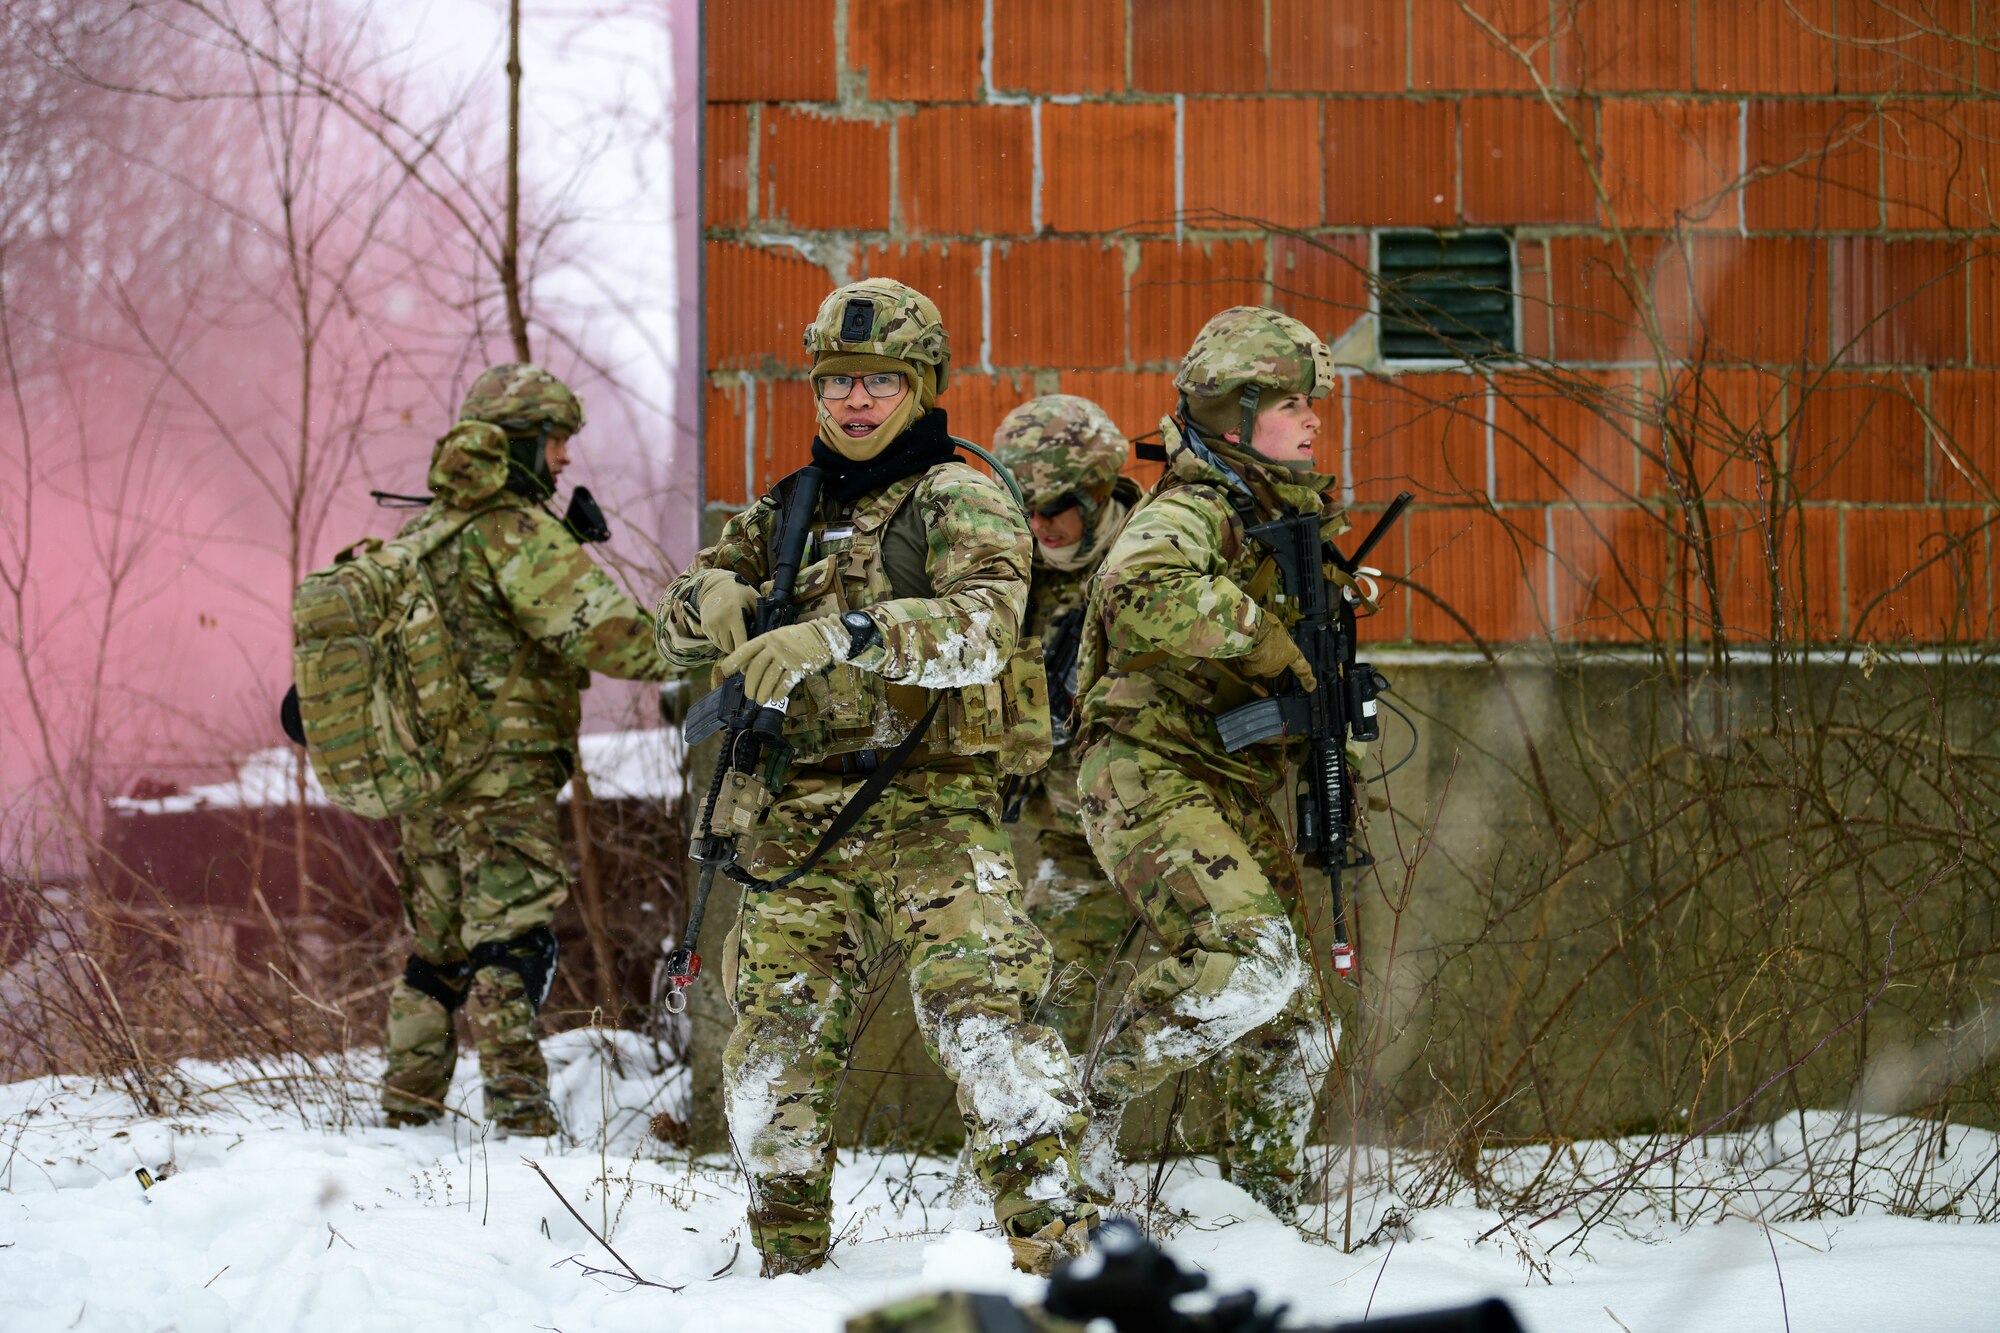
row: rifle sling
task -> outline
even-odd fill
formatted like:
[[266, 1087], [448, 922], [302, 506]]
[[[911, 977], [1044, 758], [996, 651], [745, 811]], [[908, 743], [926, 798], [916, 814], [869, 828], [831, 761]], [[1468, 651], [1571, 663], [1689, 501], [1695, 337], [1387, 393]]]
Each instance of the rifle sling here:
[[757, 879], [737, 863], [726, 868], [730, 877], [747, 888], [768, 890], [788, 886], [810, 871], [838, 841], [850, 833], [906, 763], [925, 737], [945, 695], [940, 691], [911, 732], [889, 752], [845, 804], [803, 862], [773, 880]]

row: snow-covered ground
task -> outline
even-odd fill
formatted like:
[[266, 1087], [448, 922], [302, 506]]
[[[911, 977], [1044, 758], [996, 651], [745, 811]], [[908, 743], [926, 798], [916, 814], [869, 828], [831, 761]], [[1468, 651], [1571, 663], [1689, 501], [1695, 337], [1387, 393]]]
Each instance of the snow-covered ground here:
[[[679, 1076], [658, 1077], [655, 1051], [636, 1034], [571, 1032], [545, 1042], [569, 1133], [557, 1140], [494, 1140], [468, 1119], [403, 1133], [376, 1127], [367, 1087], [380, 1065], [365, 1053], [324, 1062], [310, 1081], [287, 1081], [281, 1068], [181, 1067], [181, 1114], [140, 1116], [124, 1091], [78, 1081], [35, 1080], [0, 1088], [0, 1326], [10, 1330], [586, 1329], [833, 1331], [850, 1314], [917, 1290], [956, 1285], [1034, 1299], [1041, 1284], [1016, 1274], [976, 1202], [952, 1202], [951, 1164], [882, 1154], [842, 1155], [836, 1264], [815, 1275], [761, 1281], [742, 1232], [743, 1187], [726, 1160], [690, 1161], [646, 1136], [648, 1115], [683, 1108]], [[1161, 1195], [1175, 1257], [1207, 1271], [1217, 1291], [1252, 1287], [1320, 1325], [1504, 1296], [1531, 1330], [1729, 1333], [1739, 1330], [1992, 1330], [2000, 1320], [2000, 1225], [1927, 1221], [1880, 1212], [1769, 1223], [1791, 1167], [1746, 1176], [1739, 1158], [1682, 1162], [1678, 1179], [1728, 1187], [1689, 1195], [1704, 1219], [1692, 1226], [1636, 1215], [1592, 1231], [1581, 1251], [1554, 1243], [1576, 1220], [1493, 1231], [1500, 1216], [1472, 1205], [1416, 1210], [1395, 1238], [1347, 1254], [1276, 1222], [1239, 1191], [1194, 1164], [1170, 1172]], [[1989, 1193], [1995, 1136], [1958, 1130], [1927, 1174], [1937, 1188], [1920, 1206], [1964, 1210]], [[477, 1113], [477, 1069], [464, 1060], [454, 1101]], [[555, 1190], [618, 1252], [614, 1258], [566, 1209]], [[1371, 1216], [1395, 1202], [1377, 1195], [1363, 1205]], [[1791, 1160], [1774, 1130], [1771, 1161]]]

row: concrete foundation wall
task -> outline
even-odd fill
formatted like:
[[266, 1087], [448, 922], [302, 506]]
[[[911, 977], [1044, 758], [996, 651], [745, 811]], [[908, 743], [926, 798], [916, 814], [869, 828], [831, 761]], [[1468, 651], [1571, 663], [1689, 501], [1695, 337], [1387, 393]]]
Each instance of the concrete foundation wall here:
[[[1984, 659], [1764, 659], [1693, 671], [1637, 653], [1557, 664], [1520, 649], [1500, 667], [1472, 655], [1376, 655], [1421, 738], [1390, 716], [1372, 773], [1411, 757], [1377, 787], [1390, 806], [1371, 815], [1367, 839], [1378, 866], [1350, 877], [1362, 982], [1326, 986], [1344, 1029], [1342, 1069], [1329, 1086], [1322, 1132], [1344, 1137], [1358, 1114], [1364, 1135], [1432, 1140], [1476, 1122], [1488, 1136], [1565, 1138], [1702, 1125], [1733, 1113], [1761, 1120], [1798, 1104], [1917, 1111], [1992, 1124], [2000, 1032], [1983, 1018], [2000, 978], [2000, 895], [1989, 801], [2000, 765], [2000, 676]], [[949, 1147], [960, 1133], [949, 1084], [923, 1050], [898, 973], [858, 1046], [840, 1101], [841, 1141]], [[1128, 1150], [1209, 1145], [1216, 1134], [1210, 1070], [1159, 1092], [1128, 1124]], [[731, 1023], [718, 979], [695, 991], [696, 1130], [710, 1149], [725, 1146], [718, 1063]], [[716, 961], [735, 905], [717, 892], [707, 943]], [[1326, 944], [1323, 876], [1306, 908], [1322, 967]], [[1170, 1140], [1168, 1111], [1176, 1094], [1186, 1098]]]

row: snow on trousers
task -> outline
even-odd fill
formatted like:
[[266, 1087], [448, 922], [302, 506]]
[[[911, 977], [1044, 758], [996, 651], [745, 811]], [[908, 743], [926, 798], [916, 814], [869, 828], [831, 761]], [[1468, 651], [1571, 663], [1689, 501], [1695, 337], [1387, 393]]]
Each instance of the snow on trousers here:
[[[965, 760], [899, 774], [852, 832], [807, 875], [785, 888], [750, 891], [724, 958], [738, 1023], [723, 1056], [724, 1093], [733, 1144], [753, 1177], [749, 1223], [759, 1252], [799, 1260], [823, 1255], [830, 1241], [834, 1103], [870, 992], [891, 982], [905, 958], [917, 1022], [929, 1053], [955, 1082], [976, 1176], [995, 1197], [995, 1215], [1006, 1234], [1027, 1236], [1048, 1223], [1071, 1197], [1080, 1197], [1072, 1155], [1085, 1121], [1074, 1068], [1056, 1033], [1031, 1019], [1050, 971], [1047, 946], [1022, 912], [989, 763]], [[767, 813], [750, 869], [767, 879], [801, 862], [861, 780], [800, 770]]]
[[1222, 1091], [1226, 1122], [1225, 1161], [1232, 1179], [1283, 1217], [1298, 1202], [1298, 1160], [1311, 1125], [1319, 1089], [1331, 1065], [1333, 1027], [1322, 1013], [1316, 971], [1301, 955], [1300, 940], [1311, 938], [1299, 914], [1299, 879], [1290, 839], [1266, 806], [1236, 784], [1207, 780], [1178, 760], [1116, 733], [1099, 733], [1085, 748], [1080, 773], [1083, 817], [1093, 845], [1124, 896], [1162, 941], [1168, 955], [1137, 976], [1101, 1033], [1089, 1074], [1093, 1094], [1124, 1103], [1225, 1051], [1230, 1054]]
[[[554, 756], [495, 754], [450, 802], [401, 818], [402, 899], [417, 956], [439, 968], [465, 964], [480, 944], [506, 942], [550, 921], [568, 893], [555, 799], [564, 777]], [[509, 968], [483, 967], [472, 975], [464, 1007], [480, 1058], [487, 1119], [500, 1120], [547, 1105], [549, 1075], [537, 1043], [537, 1013], [520, 973]], [[432, 1117], [448, 1091], [456, 1057], [454, 1015], [437, 1000], [399, 979], [390, 996], [384, 1105], [386, 1111]]]

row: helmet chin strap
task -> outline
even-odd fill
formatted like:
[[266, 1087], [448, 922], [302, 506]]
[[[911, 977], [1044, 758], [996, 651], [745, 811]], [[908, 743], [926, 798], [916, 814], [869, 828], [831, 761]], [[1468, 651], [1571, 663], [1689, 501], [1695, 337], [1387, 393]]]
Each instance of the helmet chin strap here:
[[527, 442], [529, 438], [525, 432], [508, 431], [508, 451], [510, 479], [517, 471], [525, 483], [532, 483], [532, 491], [512, 484], [509, 488], [534, 500], [547, 499], [554, 491], [554, 479], [547, 467], [547, 446], [552, 430], [547, 421], [536, 424], [530, 457], [524, 461], [515, 454], [516, 440]]
[[1247, 452], [1256, 453], [1252, 443], [1256, 417], [1262, 393], [1261, 386], [1253, 383], [1245, 386], [1240, 392], [1240, 413], [1239, 444]]

